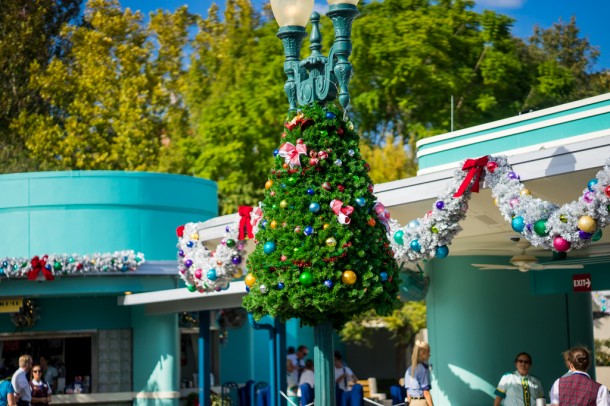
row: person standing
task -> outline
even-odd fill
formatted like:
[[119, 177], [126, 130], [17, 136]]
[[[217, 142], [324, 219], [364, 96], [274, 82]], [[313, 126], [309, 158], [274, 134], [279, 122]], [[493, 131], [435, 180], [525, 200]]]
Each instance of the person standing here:
[[588, 375], [587, 371], [590, 365], [591, 356], [589, 351], [584, 347], [574, 347], [564, 353], [564, 359], [571, 373], [567, 374], [556, 380], [551, 389], [550, 397], [551, 405], [562, 406], [605, 406], [609, 405], [608, 389], [603, 385], [595, 381]]
[[540, 381], [535, 377], [529, 374], [532, 363], [532, 358], [527, 352], [521, 352], [515, 358], [515, 363], [516, 370], [503, 375], [494, 393], [495, 397], [494, 406], [499, 406], [502, 404], [506, 406], [535, 406], [538, 398], [544, 398], [544, 392]]
[[59, 375], [58, 369], [52, 365], [48, 363], [48, 358], [44, 356], [40, 356], [39, 361], [43, 371], [41, 377], [51, 388], [54, 392], [57, 388], [57, 379]]
[[349, 391], [351, 388], [349, 384], [358, 381], [352, 370], [346, 365], [344, 363], [340, 352], [336, 351], [334, 353], [334, 374], [336, 383], [341, 391]]
[[305, 383], [309, 384], [313, 389], [315, 384], [314, 371], [314, 364], [312, 360], [308, 359], [305, 363], [305, 367], [302, 373], [301, 374], [299, 381], [299, 386]]
[[308, 354], [308, 348], [304, 345], [300, 345], [297, 349], [296, 353], [288, 354], [287, 357], [287, 364], [286, 368], [287, 372], [287, 382], [288, 390], [294, 397], [296, 394], [299, 381], [300, 374], [304, 367], [304, 359]]
[[411, 361], [411, 365], [407, 370], [405, 374], [405, 386], [407, 394], [408, 404], [411, 406], [433, 406], [433, 401], [430, 393], [431, 385], [429, 366], [428, 362], [430, 357], [430, 348], [429, 344], [421, 340], [417, 340], [414, 346]]
[[41, 364], [37, 364], [32, 367], [32, 378], [30, 382], [31, 394], [32, 399], [31, 402], [32, 406], [40, 405], [41, 406], [48, 406], [51, 402], [51, 398], [52, 390], [49, 384], [42, 378], [43, 370]]
[[19, 367], [12, 376], [11, 383], [13, 387], [18, 406], [30, 406], [31, 398], [31, 390], [28, 378], [28, 374], [32, 365], [32, 360], [31, 356], [26, 354], [19, 357]]
[[12, 374], [11, 374], [9, 369], [3, 366], [0, 370], [0, 406], [11, 406], [16, 405], [16, 403], [13, 392], [14, 390], [11, 381]]

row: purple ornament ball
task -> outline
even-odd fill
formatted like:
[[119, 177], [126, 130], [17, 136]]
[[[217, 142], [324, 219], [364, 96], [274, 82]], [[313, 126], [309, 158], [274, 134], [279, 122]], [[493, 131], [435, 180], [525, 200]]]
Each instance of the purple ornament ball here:
[[236, 265], [241, 264], [242, 260], [242, 257], [238, 255], [236, 255], [232, 257], [232, 263]]
[[514, 172], [510, 172], [508, 175], [509, 179], [519, 179], [519, 176]]
[[580, 230], [579, 231], [579, 238], [585, 240], [587, 240], [591, 238], [592, 236], [593, 235], [584, 231]]
[[435, 203], [435, 207], [439, 210], [442, 210], [443, 209], [445, 205], [444, 202], [439, 200]]

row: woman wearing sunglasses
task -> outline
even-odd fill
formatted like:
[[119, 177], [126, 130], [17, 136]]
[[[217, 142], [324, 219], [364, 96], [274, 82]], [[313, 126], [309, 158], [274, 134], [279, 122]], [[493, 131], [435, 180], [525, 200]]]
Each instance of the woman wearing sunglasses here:
[[32, 377], [30, 383], [31, 390], [32, 396], [31, 405], [34, 406], [38, 405], [39, 406], [49, 405], [51, 402], [51, 397], [52, 391], [50, 386], [47, 382], [43, 380], [42, 369], [41, 364], [37, 364], [32, 367], [31, 374], [32, 372]]
[[496, 399], [495, 397], [494, 406], [536, 406], [536, 399], [544, 398], [544, 393], [540, 381], [528, 373], [532, 364], [532, 358], [528, 353], [522, 352], [515, 357], [515, 364], [516, 370], [503, 375], [495, 391]]

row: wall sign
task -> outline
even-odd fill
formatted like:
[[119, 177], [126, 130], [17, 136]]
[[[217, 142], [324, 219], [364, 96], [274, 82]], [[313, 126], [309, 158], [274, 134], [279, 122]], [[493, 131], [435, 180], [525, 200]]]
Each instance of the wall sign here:
[[23, 307], [23, 298], [11, 298], [7, 299], [0, 299], [0, 313], [14, 313], [19, 312], [20, 308]]
[[573, 277], [573, 288], [574, 292], [591, 292], [591, 287], [592, 283], [590, 274], [574, 274]]

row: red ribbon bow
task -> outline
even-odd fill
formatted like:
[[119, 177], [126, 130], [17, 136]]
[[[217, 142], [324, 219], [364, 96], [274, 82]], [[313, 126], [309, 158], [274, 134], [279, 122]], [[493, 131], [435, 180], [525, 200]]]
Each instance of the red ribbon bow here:
[[251, 225], [255, 228], [262, 217], [263, 216], [263, 212], [260, 206], [257, 206], [254, 210], [254, 212], [251, 221]]
[[45, 268], [46, 263], [48, 256], [46, 255], [41, 258], [34, 256], [31, 260], [31, 269], [28, 273], [28, 280], [32, 281], [36, 280], [40, 272], [42, 272], [46, 280], [54, 280], [53, 273], [49, 270]]
[[300, 159], [300, 155], [307, 155], [307, 148], [305, 144], [297, 144], [296, 146], [291, 143], [287, 142], [280, 147], [279, 151], [279, 155], [284, 158], [286, 163], [292, 168], [297, 166], [301, 166]]
[[389, 224], [390, 214], [389, 212], [381, 202], [376, 202], [374, 206], [374, 211], [375, 211], [380, 222], [385, 226], [387, 233], [391, 232], [390, 231], [390, 227]]
[[240, 217], [239, 228], [239, 232], [238, 239], [243, 240], [247, 238], [254, 238], [252, 231], [251, 217], [251, 213], [254, 209], [250, 206], [239, 206], [238, 213]]
[[474, 179], [474, 183], [471, 189], [472, 192], [479, 192], [479, 185], [480, 179], [482, 172], [489, 160], [489, 156], [485, 156], [477, 159], [467, 159], [463, 165], [462, 170], [469, 170], [465, 178], [460, 186], [458, 190], [452, 197], [459, 197], [463, 195], [467, 189], [473, 179]]
[[349, 216], [353, 213], [354, 209], [352, 206], [347, 206], [343, 207], [343, 202], [337, 199], [331, 200], [330, 206], [333, 211], [338, 217], [338, 221], [342, 224], [348, 224], [351, 222], [351, 218]]

